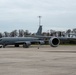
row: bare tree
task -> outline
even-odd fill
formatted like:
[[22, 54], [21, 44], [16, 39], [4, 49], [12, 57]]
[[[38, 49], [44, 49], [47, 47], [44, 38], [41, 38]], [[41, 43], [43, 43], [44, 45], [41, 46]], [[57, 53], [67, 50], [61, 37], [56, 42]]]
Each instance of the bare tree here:
[[28, 32], [30, 31], [26, 30], [24, 33], [24, 38], [26, 35], [30, 35], [32, 34]]
[[9, 37], [9, 33], [8, 32], [4, 32], [4, 36], [7, 37]]
[[24, 30], [19, 30], [19, 37], [23, 37], [24, 35]]
[[2, 38], [2, 33], [0, 31], [0, 38]]
[[76, 28], [74, 28], [73, 31], [73, 33], [76, 33]]
[[58, 31], [58, 36], [61, 37], [62, 35], [61, 31]]
[[71, 29], [68, 29], [66, 32], [68, 36], [69, 37], [70, 37]]
[[15, 30], [11, 32], [10, 35], [12, 37], [16, 37], [18, 34], [17, 30]]
[[45, 32], [43, 32], [42, 35], [45, 36], [48, 34]]

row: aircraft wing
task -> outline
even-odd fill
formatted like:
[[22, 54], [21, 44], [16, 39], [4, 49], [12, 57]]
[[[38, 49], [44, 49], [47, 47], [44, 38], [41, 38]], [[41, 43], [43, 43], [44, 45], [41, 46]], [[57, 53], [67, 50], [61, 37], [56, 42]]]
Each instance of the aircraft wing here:
[[69, 41], [72, 40], [76, 40], [76, 38], [72, 37], [74, 38], [70, 37], [57, 37], [62, 41], [66, 40], [64, 41], [69, 40]]
[[27, 44], [31, 44], [31, 42], [29, 41], [16, 41], [15, 44], [22, 44], [26, 43]]
[[31, 40], [29, 41], [16, 41], [15, 44], [29, 44], [32, 45], [30, 44], [35, 43], [44, 44], [44, 40]]

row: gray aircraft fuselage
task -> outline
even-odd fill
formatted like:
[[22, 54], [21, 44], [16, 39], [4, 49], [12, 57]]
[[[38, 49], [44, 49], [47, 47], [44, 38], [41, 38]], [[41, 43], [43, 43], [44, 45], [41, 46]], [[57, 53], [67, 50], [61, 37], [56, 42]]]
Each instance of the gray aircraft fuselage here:
[[0, 38], [0, 45], [12, 45], [19, 44], [17, 45], [22, 44], [30, 45], [32, 43], [37, 43], [35, 42], [40, 43], [41, 43], [42, 40], [37, 39], [39, 38], [29, 37], [2, 37], [4, 38]]

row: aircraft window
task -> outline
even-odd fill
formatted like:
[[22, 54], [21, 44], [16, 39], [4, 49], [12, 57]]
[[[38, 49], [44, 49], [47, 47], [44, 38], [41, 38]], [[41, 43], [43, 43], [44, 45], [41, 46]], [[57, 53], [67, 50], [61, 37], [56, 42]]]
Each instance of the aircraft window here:
[[2, 40], [1, 38], [0, 41]]

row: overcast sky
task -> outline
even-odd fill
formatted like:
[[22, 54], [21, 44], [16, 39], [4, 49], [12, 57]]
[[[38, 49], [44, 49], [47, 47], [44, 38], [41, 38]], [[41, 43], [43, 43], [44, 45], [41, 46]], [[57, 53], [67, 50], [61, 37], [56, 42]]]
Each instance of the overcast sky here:
[[16, 30], [20, 29], [29, 30], [31, 32], [36, 32], [39, 25], [39, 19], [38, 17], [39, 15], [43, 17], [41, 19], [41, 23], [43, 26], [43, 31], [46, 31], [51, 29], [60, 30], [65, 30], [69, 28], [71, 29], [76, 28], [76, 0], [0, 0], [0, 32], [9, 31], [13, 31], [11, 30], [18, 29]]

